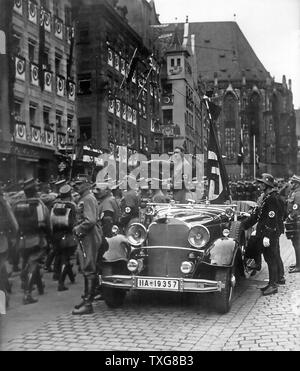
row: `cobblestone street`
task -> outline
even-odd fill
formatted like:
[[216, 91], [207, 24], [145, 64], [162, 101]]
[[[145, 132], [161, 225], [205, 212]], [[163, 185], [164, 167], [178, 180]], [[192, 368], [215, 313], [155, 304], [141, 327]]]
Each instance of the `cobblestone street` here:
[[[16, 281], [11, 303], [11, 307], [6, 316], [1, 316], [1, 350], [12, 351], [22, 350], [55, 351], [81, 351], [85, 350], [110, 351], [203, 351], [224, 350], [228, 351], [243, 350], [300, 350], [300, 275], [286, 275], [287, 283], [279, 288], [279, 294], [267, 297], [263, 297], [258, 289], [268, 277], [265, 264], [263, 270], [257, 275], [249, 280], [245, 280], [239, 287], [231, 311], [225, 315], [216, 314], [209, 305], [209, 298], [199, 297], [189, 303], [183, 302], [180, 295], [159, 293], [153, 294], [132, 294], [127, 297], [124, 307], [116, 310], [109, 309], [103, 301], [95, 305], [95, 314], [76, 318], [70, 314], [73, 304], [80, 298], [81, 288], [81, 280], [66, 293], [59, 293], [55, 290], [56, 286], [50, 279], [52, 275], [46, 274], [46, 295], [39, 298], [39, 303], [26, 307], [21, 304], [21, 294]], [[290, 243], [284, 237], [281, 242], [283, 259], [286, 268], [293, 260], [294, 254]]]

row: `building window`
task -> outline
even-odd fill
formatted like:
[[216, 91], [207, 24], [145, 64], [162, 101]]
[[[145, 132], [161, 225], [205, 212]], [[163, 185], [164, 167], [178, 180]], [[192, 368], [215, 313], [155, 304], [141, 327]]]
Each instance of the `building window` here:
[[92, 127], [91, 118], [86, 118], [82, 119], [79, 119], [79, 123], [80, 137], [82, 141], [87, 141], [91, 139], [92, 137]]
[[163, 110], [163, 123], [167, 125], [168, 124], [172, 124], [173, 122], [173, 110], [171, 109], [167, 110]]
[[67, 129], [70, 130], [73, 128], [73, 115], [68, 115], [67, 118]]
[[174, 67], [175, 63], [175, 61], [173, 57], [171, 60], [171, 67]]
[[43, 112], [43, 122], [45, 127], [45, 125], [48, 126], [50, 125], [50, 109], [48, 107], [44, 107]]
[[36, 61], [35, 60], [35, 54], [36, 42], [33, 40], [29, 40], [28, 49], [29, 60], [32, 62]]
[[78, 94], [84, 94], [82, 95], [91, 94], [91, 74], [86, 74], [88, 75], [79, 75], [78, 77], [78, 81], [79, 89]]
[[65, 24], [67, 25], [71, 25], [72, 23], [72, 11], [70, 7], [66, 6], [65, 7]]
[[13, 46], [12, 48], [14, 53], [16, 54], [20, 54], [21, 52], [21, 35], [19, 33], [15, 32], [13, 34], [13, 39], [12, 37], [13, 42]]
[[54, 0], [53, 3], [53, 12], [56, 17], [59, 17], [59, 2], [60, 4], [59, 0]]
[[56, 75], [57, 75], [61, 74], [62, 70], [61, 72], [62, 57], [60, 55], [56, 55], [55, 58], [55, 71]]
[[181, 59], [179, 58], [177, 58], [177, 66], [181, 66]]
[[51, 67], [49, 63], [49, 50], [47, 49], [45, 49], [42, 55], [42, 62], [46, 69], [47, 68], [49, 70], [50, 70], [50, 66]]
[[61, 128], [62, 126], [62, 119], [63, 113], [60, 111], [56, 111], [56, 126], [57, 128]]
[[163, 88], [163, 94], [166, 95], [171, 95], [173, 93], [172, 88], [172, 84], [166, 84]]
[[30, 124], [31, 126], [35, 126], [36, 124], [36, 114], [37, 106], [33, 104], [30, 104], [29, 111], [29, 116]]
[[89, 40], [89, 23], [81, 23], [78, 28], [79, 30], [79, 42], [82, 43], [87, 43]]
[[22, 121], [22, 111], [21, 113], [22, 107], [22, 102], [18, 100], [14, 102], [14, 116], [17, 121]]

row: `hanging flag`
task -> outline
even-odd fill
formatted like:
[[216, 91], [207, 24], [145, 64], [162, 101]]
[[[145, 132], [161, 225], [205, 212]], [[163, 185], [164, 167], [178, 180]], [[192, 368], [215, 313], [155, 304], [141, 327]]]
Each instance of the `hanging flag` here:
[[244, 153], [243, 136], [243, 131], [241, 128], [240, 143], [238, 158], [238, 165], [240, 165], [241, 166], [244, 162]]
[[134, 73], [137, 67], [137, 66], [139, 59], [136, 55], [137, 53], [137, 48], [136, 48], [130, 63], [128, 69], [129, 67], [129, 70], [128, 75], [126, 79], [126, 83], [129, 84], [131, 81]]
[[44, 76], [44, 70], [45, 42], [45, 30], [44, 26], [45, 18], [45, 10], [41, 6], [40, 13], [39, 34], [39, 85], [42, 91], [44, 90], [44, 83], [45, 85]]
[[[208, 99], [205, 99], [206, 106], [209, 112], [210, 120], [210, 132], [208, 150], [207, 174], [208, 184], [208, 198], [212, 203], [221, 204], [229, 200], [230, 200], [230, 193], [227, 174], [225, 166], [223, 160], [214, 125], [214, 121], [212, 119], [213, 114], [210, 110]], [[221, 112], [218, 110], [219, 114]]]
[[68, 30], [68, 37], [70, 41], [70, 52], [67, 63], [67, 78], [70, 79], [71, 79], [72, 70], [73, 62], [74, 47], [75, 37], [75, 28], [73, 27], [69, 27]]
[[139, 59], [136, 55], [137, 55], [137, 47], [134, 52], [130, 62], [128, 66], [128, 74], [126, 77], [126, 72], [121, 84], [120, 89], [121, 90], [122, 90], [124, 83], [129, 84], [131, 81], [136, 70], [136, 69]]

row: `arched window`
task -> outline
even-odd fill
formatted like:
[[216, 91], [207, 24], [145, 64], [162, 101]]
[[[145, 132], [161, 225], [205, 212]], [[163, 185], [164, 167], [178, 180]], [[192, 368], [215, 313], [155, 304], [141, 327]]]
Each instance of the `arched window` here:
[[224, 113], [225, 140], [225, 153], [227, 160], [231, 160], [231, 161], [236, 159], [236, 126], [238, 115], [238, 110], [237, 101], [234, 95], [230, 93], [225, 96], [223, 105]]

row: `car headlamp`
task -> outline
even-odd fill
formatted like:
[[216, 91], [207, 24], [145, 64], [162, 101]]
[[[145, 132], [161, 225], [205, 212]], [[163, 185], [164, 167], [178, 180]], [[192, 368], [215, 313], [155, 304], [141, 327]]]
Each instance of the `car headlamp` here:
[[137, 260], [133, 259], [132, 259], [128, 261], [127, 266], [128, 270], [131, 272], [136, 272], [138, 270], [139, 264]]
[[185, 274], [190, 274], [194, 269], [194, 264], [192, 262], [184, 261], [183, 263], [182, 261], [181, 267], [181, 269], [180, 267], [182, 273]]
[[138, 223], [133, 223], [128, 229], [126, 236], [128, 241], [132, 246], [137, 247], [142, 245], [145, 241], [147, 237], [147, 231], [145, 227], [142, 224]]
[[200, 249], [202, 248], [209, 242], [210, 238], [210, 234], [207, 228], [201, 225], [197, 226], [195, 226], [191, 228], [190, 233], [189, 231], [188, 241], [190, 244], [192, 246], [198, 249]]

